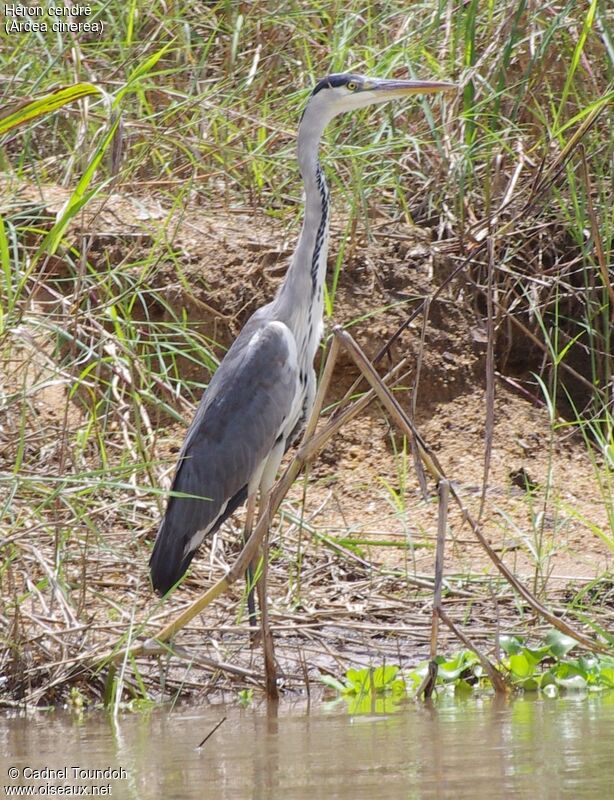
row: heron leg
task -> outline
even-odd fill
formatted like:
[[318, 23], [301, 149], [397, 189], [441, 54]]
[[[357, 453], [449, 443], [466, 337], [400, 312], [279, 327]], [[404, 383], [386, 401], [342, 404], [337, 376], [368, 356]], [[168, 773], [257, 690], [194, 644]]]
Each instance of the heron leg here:
[[[248, 618], [251, 627], [255, 627], [257, 624], [254, 588], [254, 580], [258, 563], [258, 556], [256, 555], [250, 562], [246, 570], [246, 582], [248, 593], [247, 599], [248, 611]], [[243, 537], [244, 546], [251, 536], [255, 516], [256, 502], [256, 494], [254, 493], [248, 497]]]
[[[269, 533], [267, 528], [260, 549], [260, 554], [262, 566], [260, 575], [256, 585], [260, 612], [261, 631], [265, 671], [266, 690], [268, 698], [272, 700], [278, 700], [277, 674], [273, 638], [269, 623], [267, 596], [268, 552], [268, 539]], [[268, 492], [266, 497], [261, 497], [262, 507], [266, 507], [268, 500]]]

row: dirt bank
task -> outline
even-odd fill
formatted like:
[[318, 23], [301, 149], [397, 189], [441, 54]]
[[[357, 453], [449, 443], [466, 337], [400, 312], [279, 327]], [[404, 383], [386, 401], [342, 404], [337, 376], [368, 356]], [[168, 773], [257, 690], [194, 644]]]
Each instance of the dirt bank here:
[[[71, 446], [93, 422], [86, 394], [72, 391], [75, 372], [69, 346], [42, 337], [35, 322], [46, 316], [69, 328], [76, 276], [60, 252], [31, 280], [31, 296], [17, 336], [2, 351], [5, 406], [0, 434], [0, 469], [7, 475], [21, 473], [6, 519], [11, 554], [2, 585], [5, 620], [13, 643], [2, 655], [9, 696], [38, 702], [59, 700], [71, 685], [101, 697], [104, 681], [79, 666], [93, 654], [102, 654], [136, 622], [159, 623], [223, 573], [234, 557], [241, 515], [203, 549], [185, 583], [168, 603], [159, 605], [148, 589], [147, 560], [160, 512], [161, 498], [106, 483], [89, 519], [70, 517], [70, 502], [51, 500], [32, 517], [32, 484], [59, 473], [90, 474], [117, 466], [124, 457], [121, 423], [108, 416], [105, 457], [93, 444], [73, 459]], [[599, 456], [564, 420], [553, 430], [546, 405], [534, 386], [535, 352], [497, 351], [490, 464], [485, 474], [487, 403], [485, 393], [487, 332], [462, 279], [454, 283], [406, 328], [381, 363], [382, 370], [408, 355], [410, 366], [396, 392], [474, 514], [478, 516], [484, 484], [483, 529], [501, 557], [532, 590], [556, 606], [611, 569], [611, 552], [597, 533], [607, 530], [611, 488], [603, 485]], [[432, 578], [437, 511], [435, 486], [419, 486], [411, 452], [375, 403], [325, 448], [305, 479], [296, 484], [272, 533], [271, 597], [273, 626], [287, 686], [296, 688], [325, 670], [337, 673], [355, 663], [412, 662], [426, 653], [431, 595], [414, 584]], [[160, 333], [168, 319], [185, 316], [219, 359], [253, 309], [272, 296], [282, 277], [297, 231], [249, 210], [191, 208], [173, 212], [161, 199], [123, 193], [95, 202], [71, 232], [78, 250], [86, 244], [89, 273], [107, 280], [109, 269], [148, 289], [136, 317]], [[340, 223], [333, 225], [330, 270], [344, 238], [345, 257], [327, 330], [337, 323], [348, 327], [371, 359], [405, 319], [439, 284], [450, 254], [427, 230], [378, 216], [348, 239]], [[241, 609], [242, 587], [237, 587], [177, 639], [188, 660], [165, 663], [167, 692], [200, 693], [256, 683], [261, 669], [259, 650], [252, 650]], [[457, 511], [450, 512], [446, 568], [449, 611], [491, 652], [496, 630], [536, 630], [534, 616], [510, 594]], [[164, 398], [184, 423], [151, 406], [151, 437], [146, 444], [153, 484], [165, 484], [190, 417], [189, 401]], [[68, 196], [60, 187], [19, 186], [5, 193], [8, 212], [47, 227]], [[338, 401], [359, 374], [348, 356], [343, 356], [335, 374], [330, 401]], [[177, 359], [184, 379], [206, 384], [210, 372], [196, 357]], [[154, 695], [160, 678], [148, 659], [138, 665]], [[62, 581], [54, 570], [59, 537], [62, 541]], [[202, 658], [240, 668], [238, 673], [197, 662]], [[613, 602], [607, 590], [598, 611], [608, 616]], [[138, 693], [138, 682], [130, 677], [125, 691]]]

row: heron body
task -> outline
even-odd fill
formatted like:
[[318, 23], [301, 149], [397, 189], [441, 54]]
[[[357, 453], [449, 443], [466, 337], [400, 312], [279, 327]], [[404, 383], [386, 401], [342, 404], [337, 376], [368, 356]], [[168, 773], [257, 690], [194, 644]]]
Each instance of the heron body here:
[[160, 526], [150, 561], [153, 588], [163, 595], [184, 575], [200, 543], [223, 523], [247, 498], [270, 491], [284, 453], [300, 433], [315, 399], [316, 379], [313, 363], [323, 332], [323, 296], [329, 237], [329, 191], [318, 158], [319, 143], [326, 124], [337, 114], [412, 93], [443, 91], [453, 85], [437, 82], [378, 80], [351, 74], [330, 75], [315, 86], [301, 119], [298, 135], [298, 160], [305, 191], [305, 214], [299, 239], [285, 278], [274, 299], [250, 317], [213, 376], [197, 410], [182, 447], [165, 515]]

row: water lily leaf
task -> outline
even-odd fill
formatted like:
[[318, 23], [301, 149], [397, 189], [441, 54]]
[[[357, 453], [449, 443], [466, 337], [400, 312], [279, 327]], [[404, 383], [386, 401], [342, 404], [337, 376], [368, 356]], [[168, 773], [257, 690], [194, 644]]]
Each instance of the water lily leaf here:
[[551, 651], [549, 646], [545, 646], [540, 648], [535, 649], [527, 647], [524, 647], [522, 651], [526, 656], [530, 663], [531, 663], [535, 666], [540, 663], [543, 659], [552, 655]]
[[577, 661], [578, 666], [583, 672], [596, 678], [599, 674], [600, 670], [600, 666], [598, 658], [593, 653], [585, 656], [581, 656]]
[[553, 672], [557, 685], [568, 690], [574, 690], [585, 689], [587, 686], [587, 678], [577, 662], [561, 662], [553, 668]]
[[346, 687], [344, 691], [354, 693], [369, 693], [369, 669], [363, 669], [360, 670], [351, 668], [346, 671], [345, 680], [346, 678]]
[[557, 677], [555, 678], [557, 685], [568, 690], [581, 690], [587, 688], [587, 681], [582, 675], [576, 674], [565, 678]]
[[558, 659], [563, 657], [575, 647], [577, 646], [577, 641], [557, 630], [550, 630], [545, 638], [545, 642], [554, 657]]
[[392, 683], [390, 687], [391, 691], [394, 696], [398, 696], [405, 695], [407, 690], [406, 682], [402, 679], [397, 679]]
[[452, 662], [448, 663], [440, 664], [438, 668], [438, 677], [445, 681], [451, 681], [456, 680], [465, 670], [465, 665], [457, 666], [453, 666]]
[[512, 655], [509, 660], [509, 667], [513, 674], [517, 677], [526, 679], [533, 676], [535, 665], [534, 661], [524, 652]]
[[555, 685], [555, 676], [552, 669], [543, 673], [539, 679], [540, 687], [544, 689], [549, 686]]
[[500, 637], [500, 646], [502, 651], [508, 655], [514, 655], [520, 653], [523, 648], [522, 642], [515, 636], [504, 635]]
[[600, 681], [608, 687], [614, 688], [614, 666], [602, 666], [599, 675]]
[[375, 691], [385, 689], [394, 681], [399, 670], [400, 669], [396, 666], [389, 665], [376, 668], [373, 672], [372, 677], [372, 681]]

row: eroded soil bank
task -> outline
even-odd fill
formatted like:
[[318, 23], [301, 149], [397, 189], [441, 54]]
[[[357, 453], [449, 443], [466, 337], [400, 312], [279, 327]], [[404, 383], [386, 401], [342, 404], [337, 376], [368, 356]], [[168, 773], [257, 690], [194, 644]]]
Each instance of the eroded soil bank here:
[[[75, 247], [87, 254], [86, 282], [61, 252], [30, 278], [30, 300], [19, 325], [3, 343], [1, 379], [4, 402], [0, 432], [0, 470], [19, 477], [6, 507], [8, 560], [2, 579], [3, 613], [8, 635], [2, 655], [6, 701], [52, 702], [64, 699], [72, 686], [94, 699], [103, 697], [106, 671], [94, 674], [86, 667], [126, 636], [154, 629], [225, 572], [238, 551], [241, 513], [202, 549], [187, 580], [169, 601], [161, 603], [150, 594], [147, 560], [163, 499], [146, 487], [166, 486], [194, 404], [188, 395], [169, 392], [178, 382], [155, 380], [169, 413], [143, 395], [139, 403], [147, 423], [144, 438], [134, 437], [133, 406], [127, 403], [122, 424], [122, 385], [136, 380], [141, 353], [135, 349], [129, 359], [113, 339], [112, 313], [86, 316], [73, 298], [86, 286], [96, 307], [96, 278], [140, 295], [134, 313], [146, 336], [163, 336], [166, 324], [183, 316], [219, 359], [253, 309], [271, 297], [283, 275], [296, 230], [247, 210], [189, 208], [179, 213], [153, 198], [123, 193], [92, 204], [74, 231]], [[539, 596], [565, 615], [574, 596], [607, 628], [611, 615], [610, 551], [598, 534], [608, 529], [612, 488], [605, 485], [599, 455], [563, 418], [554, 427], [532, 374], [539, 366], [539, 351], [516, 333], [496, 338], [492, 431], [487, 426], [486, 374], [488, 333], [476, 295], [461, 275], [402, 332], [379, 367], [383, 371], [408, 355], [409, 367], [396, 391], [473, 514], [479, 516], [488, 539], [508, 566]], [[271, 534], [270, 602], [272, 622], [284, 686], [295, 690], [317, 680], [321, 670], [341, 674], [348, 666], [416, 662], [427, 653], [435, 538], [437, 527], [437, 487], [418, 481], [412, 454], [376, 403], [325, 447], [305, 478], [296, 483]], [[333, 227], [330, 270], [344, 238], [345, 256], [327, 329], [342, 323], [371, 357], [459, 262], [451, 247], [431, 244], [431, 232], [382, 217], [349, 238], [340, 223]], [[138, 673], [124, 674], [126, 696], [141, 694], [140, 680], [152, 695], [204, 694], [258, 685], [262, 667], [259, 647], [251, 648], [242, 586], [237, 586], [178, 636], [179, 658], [139, 659]], [[513, 596], [457, 511], [450, 510], [446, 572], [448, 614], [491, 656], [500, 632], [536, 633], [543, 627], [528, 608]], [[59, 187], [6, 187], [5, 201], [11, 214], [45, 229], [69, 195]], [[83, 370], [117, 381], [117, 407], [95, 422]], [[195, 354], [174, 361], [184, 380], [206, 384], [211, 363]], [[335, 372], [330, 403], [338, 402], [359, 374], [345, 354]], [[92, 352], [84, 354], [60, 334], [91, 326]], [[132, 458], [135, 475], [109, 480], [109, 472]], [[86, 488], [92, 498], [86, 518], [75, 499]], [[442, 632], [442, 650], [455, 649], [451, 635]], [[75, 442], [91, 437], [77, 456]], [[37, 484], [46, 486], [44, 502], [36, 492]]]

